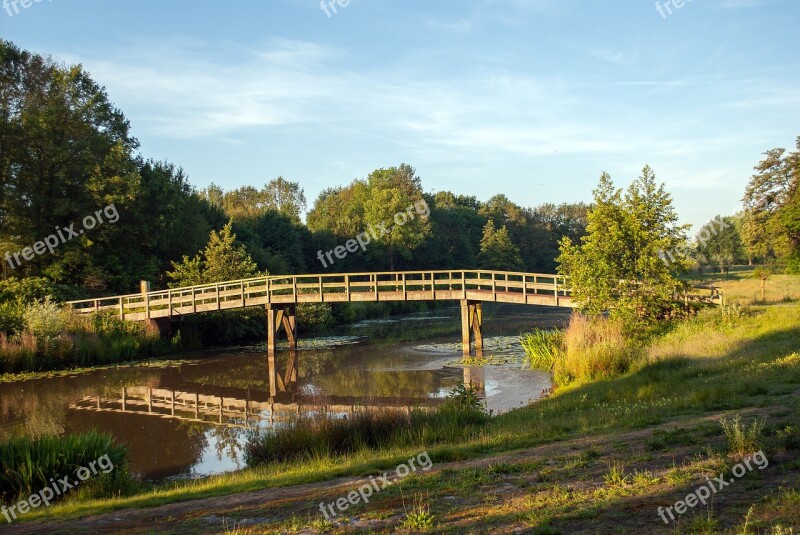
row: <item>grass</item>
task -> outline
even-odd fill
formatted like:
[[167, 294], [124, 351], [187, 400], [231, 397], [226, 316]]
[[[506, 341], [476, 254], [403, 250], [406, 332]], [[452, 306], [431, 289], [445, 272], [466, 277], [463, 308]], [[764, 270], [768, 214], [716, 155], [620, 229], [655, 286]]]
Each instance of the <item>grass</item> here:
[[522, 346], [532, 367], [551, 371], [556, 385], [563, 386], [574, 382], [585, 383], [615, 377], [627, 371], [641, 356], [638, 346], [625, 337], [621, 323], [601, 317], [589, 317], [574, 313], [566, 330], [543, 331], [536, 330], [521, 337]]
[[743, 423], [739, 414], [730, 419], [722, 419], [720, 422], [728, 442], [728, 453], [735, 456], [742, 456], [760, 451], [762, 447], [762, 434], [764, 427], [764, 420], [758, 417], [753, 419], [749, 426]]
[[364, 451], [416, 446], [421, 447], [439, 443], [465, 441], [471, 439], [489, 420], [477, 395], [473, 389], [462, 385], [451, 394], [444, 404], [431, 411], [414, 410], [408, 413], [397, 410], [365, 410], [344, 418], [338, 418], [325, 413], [303, 418], [284, 428], [250, 434], [245, 450], [245, 461], [251, 466], [270, 463], [334, 457]]
[[111, 435], [91, 431], [83, 434], [74, 434], [61, 437], [53, 437], [47, 436], [35, 439], [23, 438], [13, 438], [0, 444], [0, 502], [12, 503], [19, 498], [26, 497], [50, 486], [52, 481], [67, 476], [74, 481], [76, 471], [81, 468], [90, 469], [92, 462], [103, 475], [93, 481], [95, 495], [111, 494], [127, 483], [127, 447], [115, 445]]
[[[770, 453], [770, 476], [738, 482], [735, 493], [716, 495], [714, 519], [724, 519], [719, 510], [726, 507], [726, 529], [743, 519], [749, 508], [755, 506], [747, 528], [767, 532], [779, 525], [787, 528], [800, 522], [795, 491], [781, 494], [770, 486], [778, 475], [791, 486], [800, 485], [800, 463], [791, 463], [794, 430], [800, 421], [800, 304], [784, 303], [768, 307], [754, 306], [750, 313], [728, 317], [713, 309], [676, 325], [640, 349], [641, 354], [621, 376], [569, 384], [541, 402], [495, 417], [462, 439], [443, 441], [425, 448], [436, 465], [514, 452], [530, 452], [551, 448], [561, 452], [558, 457], [530, 453], [523, 463], [493, 462], [494, 469], [455, 466], [451, 469], [405, 480], [401, 486], [384, 491], [370, 502], [371, 513], [398, 511], [401, 491], [409, 495], [429, 491], [438, 529], [451, 524], [466, 533], [470, 526], [525, 525], [542, 532], [596, 531], [625, 522], [637, 514], [647, 522], [659, 522], [651, 504], [672, 504], [711, 476], [727, 469], [728, 440], [718, 420], [740, 414], [744, 422], [769, 415], [770, 429], [765, 428], [760, 444]], [[385, 447], [364, 447], [297, 461], [277, 462], [198, 481], [163, 484], [131, 497], [63, 504], [31, 515], [36, 518], [68, 518], [132, 507], [139, 508], [174, 502], [326, 480], [345, 475], [364, 476], [394, 467], [420, 451], [420, 443], [399, 441]], [[604, 480], [615, 460], [619, 462], [616, 482], [628, 476], [628, 484], [609, 488]], [[685, 529], [693, 521], [697, 530], [705, 529], [698, 516], [709, 517], [700, 508], [680, 525]], [[434, 496], [459, 496], [459, 506], [441, 508]], [[647, 500], [640, 512], [625, 505], [631, 499]], [[575, 452], [564, 456], [566, 448], [593, 452], [578, 459]], [[493, 489], [498, 490], [496, 504], [484, 498]], [[403, 520], [391, 517], [384, 522], [397, 526]], [[666, 527], [653, 523], [654, 533]]]

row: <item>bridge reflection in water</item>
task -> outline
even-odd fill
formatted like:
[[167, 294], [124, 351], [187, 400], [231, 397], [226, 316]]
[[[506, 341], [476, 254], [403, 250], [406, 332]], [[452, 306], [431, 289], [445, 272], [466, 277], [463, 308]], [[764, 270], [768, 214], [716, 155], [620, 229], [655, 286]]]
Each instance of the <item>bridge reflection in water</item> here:
[[[107, 393], [83, 396], [70, 405], [70, 409], [82, 411], [143, 415], [159, 418], [241, 429], [251, 429], [284, 425], [304, 415], [323, 414], [342, 416], [369, 410], [395, 410], [409, 413], [413, 410], [429, 410], [445, 401], [440, 397], [411, 398], [405, 397], [375, 397], [319, 396], [304, 394], [298, 387], [299, 350], [289, 350], [285, 369], [279, 370], [274, 353], [267, 353], [267, 365], [270, 393], [242, 389], [240, 394], [219, 395], [213, 392], [214, 387], [210, 386], [189, 392], [175, 389], [155, 388], [148, 386], [123, 386], [117, 395]], [[464, 384], [475, 389], [480, 397], [485, 397], [484, 371], [482, 367], [468, 366], [463, 369]]]

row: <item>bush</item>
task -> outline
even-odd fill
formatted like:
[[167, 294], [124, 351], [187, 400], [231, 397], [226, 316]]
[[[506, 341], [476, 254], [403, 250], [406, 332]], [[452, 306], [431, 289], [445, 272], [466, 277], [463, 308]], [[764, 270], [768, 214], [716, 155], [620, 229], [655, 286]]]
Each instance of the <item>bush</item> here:
[[9, 301], [0, 303], [0, 333], [8, 335], [20, 334], [25, 326], [24, 313], [25, 308], [20, 302], [12, 301]]
[[41, 344], [48, 344], [56, 340], [64, 331], [66, 320], [65, 314], [61, 307], [48, 298], [40, 302], [36, 302], [28, 306], [24, 313], [25, 326], [26, 330], [36, 338]]
[[127, 450], [125, 446], [115, 445], [111, 435], [92, 431], [84, 434], [74, 434], [61, 437], [47, 436], [35, 439], [23, 438], [13, 438], [0, 444], [0, 502], [10, 503], [33, 494], [51, 485], [51, 481], [68, 476], [70, 481], [75, 481], [75, 471], [82, 467], [89, 468], [91, 463], [107, 455], [114, 469], [107, 475], [98, 470], [98, 475], [81, 483], [82, 491], [109, 497], [125, 488], [131, 482], [127, 470]]
[[757, 452], [761, 449], [761, 442], [764, 425], [763, 419], [759, 418], [755, 418], [748, 427], [741, 421], [741, 417], [738, 414], [730, 420], [726, 419], [719, 420], [728, 441], [728, 449], [730, 454], [736, 456], [741, 456]]

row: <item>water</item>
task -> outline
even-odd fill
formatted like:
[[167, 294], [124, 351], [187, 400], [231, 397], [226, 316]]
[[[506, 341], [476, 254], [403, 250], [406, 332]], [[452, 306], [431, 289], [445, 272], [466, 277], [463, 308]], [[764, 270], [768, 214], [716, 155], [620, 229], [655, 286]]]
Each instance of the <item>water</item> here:
[[533, 328], [565, 325], [570, 313], [563, 309], [505, 306], [484, 308], [484, 366], [461, 366], [459, 311], [457, 307], [381, 320], [366, 321], [341, 329], [331, 336], [301, 339], [297, 351], [280, 350], [271, 364], [262, 346], [219, 350], [181, 356], [179, 360], [97, 370], [81, 374], [0, 384], [0, 439], [15, 435], [34, 436], [98, 430], [109, 432], [129, 448], [132, 471], [152, 480], [203, 476], [243, 468], [242, 450], [248, 429], [278, 427], [300, 414], [324, 410], [341, 415], [361, 406], [436, 406], [457, 384], [475, 383], [490, 410], [499, 412], [527, 404], [551, 384], [546, 372], [525, 369], [517, 335]]

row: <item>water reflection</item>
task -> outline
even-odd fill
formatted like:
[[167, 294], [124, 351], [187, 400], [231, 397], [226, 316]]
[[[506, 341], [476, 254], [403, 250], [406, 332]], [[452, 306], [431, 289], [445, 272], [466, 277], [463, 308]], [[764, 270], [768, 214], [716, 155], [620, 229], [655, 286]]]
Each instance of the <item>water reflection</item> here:
[[[129, 448], [133, 470], [151, 479], [207, 475], [243, 467], [242, 450], [248, 429], [278, 427], [300, 414], [322, 411], [345, 414], [362, 407], [428, 407], [436, 405], [458, 384], [473, 384], [495, 412], [526, 403], [550, 384], [548, 374], [527, 370], [519, 364], [483, 367], [459, 365], [460, 351], [457, 343], [459, 328], [457, 309], [448, 317], [440, 310], [423, 321], [362, 324], [336, 338], [302, 340], [298, 351], [282, 350], [269, 359], [264, 346], [211, 352], [160, 368], [148, 366], [120, 367], [75, 375], [0, 384], [0, 437], [71, 433], [97, 429], [111, 433]], [[541, 320], [558, 323], [568, 316], [527, 308], [526, 313], [508, 316], [492, 331], [485, 341], [492, 355], [520, 355], [515, 335]], [[398, 341], [425, 338], [427, 343]]]

